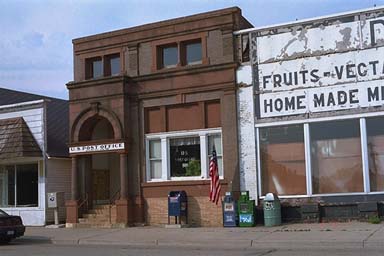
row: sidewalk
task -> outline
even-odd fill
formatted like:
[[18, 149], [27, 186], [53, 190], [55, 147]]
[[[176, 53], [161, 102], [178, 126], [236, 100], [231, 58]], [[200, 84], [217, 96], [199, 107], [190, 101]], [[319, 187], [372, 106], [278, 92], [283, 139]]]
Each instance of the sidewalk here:
[[25, 241], [50, 242], [54, 244], [110, 245], [147, 246], [181, 246], [208, 247], [213, 245], [222, 247], [239, 248], [255, 247], [262, 248], [295, 248], [299, 247], [304, 248], [322, 247], [343, 248], [384, 248], [384, 224], [373, 224], [358, 222], [350, 222], [346, 223], [293, 224], [291, 224], [268, 228], [260, 226], [251, 228], [193, 228], [169, 229], [158, 227], [135, 227], [120, 229], [71, 229], [67, 228], [59, 229], [53, 229], [42, 227], [28, 227], [24, 237], [19, 239], [20, 242]]

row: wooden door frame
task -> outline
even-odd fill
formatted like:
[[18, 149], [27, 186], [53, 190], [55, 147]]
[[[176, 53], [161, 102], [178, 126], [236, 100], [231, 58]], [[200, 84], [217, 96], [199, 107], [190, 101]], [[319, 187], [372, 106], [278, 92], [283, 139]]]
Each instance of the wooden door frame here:
[[[91, 174], [92, 180], [91, 185], [92, 183], [92, 196], [93, 204], [95, 205], [99, 204], [108, 203], [109, 205], [110, 193], [110, 175], [111, 171], [108, 169], [91, 169]], [[108, 187], [107, 191], [108, 193], [106, 196], [108, 197], [105, 199], [98, 199], [96, 193], [94, 193], [95, 189], [95, 186], [94, 181], [95, 177], [94, 173], [97, 172], [107, 172], [108, 174]]]

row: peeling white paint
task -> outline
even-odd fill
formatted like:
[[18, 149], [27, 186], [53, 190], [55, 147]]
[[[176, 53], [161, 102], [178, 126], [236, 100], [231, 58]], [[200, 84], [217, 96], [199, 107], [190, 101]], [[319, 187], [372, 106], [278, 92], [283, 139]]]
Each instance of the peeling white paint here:
[[244, 84], [252, 86], [252, 69], [251, 65], [242, 65], [244, 66], [239, 66], [236, 73], [236, 81], [238, 85], [244, 85]]
[[[257, 203], [257, 197], [256, 153], [255, 123], [254, 103], [253, 102], [253, 86], [249, 87], [239, 88], [237, 93], [238, 111], [239, 143], [240, 175], [240, 189], [243, 191], [249, 191], [251, 199], [255, 199]], [[250, 70], [250, 66], [245, 68], [243, 66], [241, 72], [248, 69], [248, 77], [243, 77], [241, 81], [251, 81], [252, 77]]]
[[[369, 48], [375, 46], [380, 46], [384, 45], [384, 17], [373, 19], [342, 23], [336, 25], [322, 26], [311, 28], [307, 26], [293, 29], [291, 31], [277, 34], [262, 36], [257, 37], [258, 61], [259, 64], [316, 55], [323, 55], [331, 53], [336, 53]], [[371, 40], [374, 33], [374, 41]], [[374, 32], [372, 35], [370, 29]]]
[[259, 57], [258, 62], [263, 63], [295, 58], [312, 55], [317, 53], [322, 54], [334, 52], [340, 52], [349, 50], [358, 49], [360, 45], [360, 37], [359, 22], [353, 22], [337, 25], [328, 26], [321, 28], [316, 28], [308, 29], [304, 27], [299, 33], [288, 32], [270, 36], [262, 36], [257, 39], [258, 57]]

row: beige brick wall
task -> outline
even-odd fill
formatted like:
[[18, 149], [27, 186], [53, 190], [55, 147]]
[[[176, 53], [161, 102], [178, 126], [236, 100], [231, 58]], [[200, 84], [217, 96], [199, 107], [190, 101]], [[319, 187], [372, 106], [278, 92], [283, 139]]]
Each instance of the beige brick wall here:
[[[222, 227], [222, 213], [221, 202], [217, 205], [210, 203], [208, 197], [188, 197], [188, 221], [191, 226], [210, 227]], [[146, 210], [146, 223], [149, 225], [155, 225], [153, 226], [163, 225], [167, 224], [168, 218], [168, 213], [167, 198], [145, 198]], [[174, 217], [171, 217], [171, 223], [174, 222]]]

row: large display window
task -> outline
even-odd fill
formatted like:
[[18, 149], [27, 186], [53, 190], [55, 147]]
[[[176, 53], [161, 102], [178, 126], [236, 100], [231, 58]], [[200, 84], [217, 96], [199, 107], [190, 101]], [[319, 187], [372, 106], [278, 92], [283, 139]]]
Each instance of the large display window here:
[[306, 178], [304, 144], [304, 133], [302, 125], [293, 125], [289, 126], [284, 126], [265, 128], [260, 129], [260, 144], [262, 176], [262, 195], [271, 192], [281, 195], [300, 195], [306, 193]]
[[0, 207], [38, 207], [38, 164], [19, 164], [17, 165], [10, 165], [0, 166]]
[[384, 128], [384, 116], [364, 117], [346, 117], [312, 120], [296, 123], [287, 121], [280, 125], [276, 123], [270, 124], [261, 124], [257, 127], [258, 141], [258, 179], [259, 195], [263, 196], [270, 191], [284, 197], [327, 195], [384, 193]]
[[312, 123], [309, 125], [310, 129], [311, 147], [312, 180], [313, 192], [315, 194], [337, 193], [364, 192], [363, 181], [361, 144], [359, 120], [346, 120], [344, 121], [328, 122]]
[[374, 192], [379, 191], [384, 191], [384, 117], [379, 117], [375, 118], [367, 118], [366, 122], [368, 151], [369, 168], [370, 190]]

